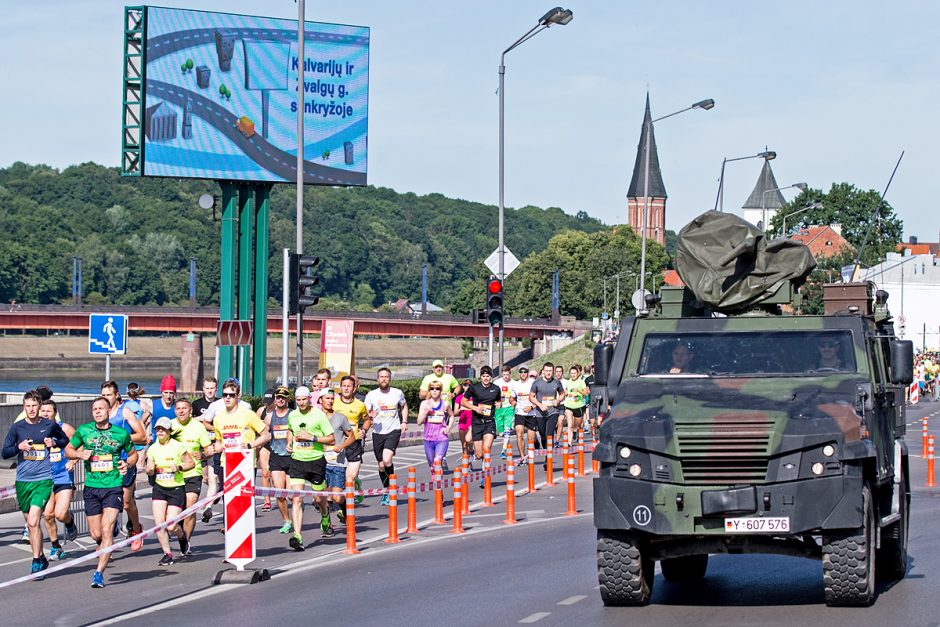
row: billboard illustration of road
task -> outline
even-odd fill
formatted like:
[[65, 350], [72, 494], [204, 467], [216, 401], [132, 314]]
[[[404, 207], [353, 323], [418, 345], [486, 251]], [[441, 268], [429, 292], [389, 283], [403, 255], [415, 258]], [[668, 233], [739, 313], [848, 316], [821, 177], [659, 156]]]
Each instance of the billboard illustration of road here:
[[[154, 7], [146, 7], [144, 56], [143, 175], [226, 180], [296, 182], [298, 81], [297, 22], [290, 20]], [[305, 22], [304, 97], [304, 179], [309, 184], [336, 185], [366, 185], [368, 151], [368, 80], [370, 35], [368, 27], [309, 22]]]

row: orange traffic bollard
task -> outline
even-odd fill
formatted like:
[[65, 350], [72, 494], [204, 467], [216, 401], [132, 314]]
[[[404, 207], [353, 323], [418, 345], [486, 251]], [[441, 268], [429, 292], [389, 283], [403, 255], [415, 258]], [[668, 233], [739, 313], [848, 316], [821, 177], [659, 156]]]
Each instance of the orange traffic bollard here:
[[461, 500], [462, 506], [462, 513], [466, 515], [470, 514], [469, 505], [469, 494], [470, 472], [470, 463], [468, 454], [464, 454], [462, 460], [462, 496]]
[[358, 554], [359, 552], [356, 546], [355, 513], [355, 493], [353, 481], [347, 481], [345, 490], [346, 524], [346, 548], [344, 552], [347, 554]]
[[534, 435], [530, 431], [528, 440], [527, 457], [527, 464], [528, 492], [532, 493], [536, 491], [535, 478], [535, 454]]
[[465, 533], [462, 524], [462, 488], [461, 484], [462, 476], [461, 467], [454, 468], [454, 481], [453, 512], [453, 527], [450, 533]]
[[582, 429], [578, 434], [577, 455], [577, 476], [582, 477], [585, 475], [584, 470], [584, 433]]
[[412, 466], [408, 470], [408, 483], [407, 487], [408, 497], [408, 501], [407, 524], [406, 533], [418, 533], [416, 521], [416, 468]]
[[568, 464], [570, 456], [570, 447], [569, 436], [566, 430], [562, 436], [563, 440], [563, 444], [562, 448], [563, 452], [563, 480], [567, 480], [567, 472]]
[[506, 524], [516, 524], [515, 507], [515, 486], [514, 472], [515, 464], [511, 453], [507, 455], [506, 501], [506, 517], [503, 522]]
[[493, 506], [492, 493], [491, 464], [491, 454], [489, 450], [484, 453], [483, 467], [484, 477], [484, 496], [483, 507], [489, 507]]
[[388, 490], [389, 498], [388, 512], [389, 512], [388, 536], [385, 543], [399, 543], [398, 530], [398, 525], [397, 506], [398, 496], [397, 479], [394, 473], [389, 476], [389, 486]]
[[927, 487], [936, 487], [935, 479], [934, 458], [934, 436], [930, 434], [928, 441], [927, 468]]
[[443, 481], [441, 461], [439, 457], [434, 460], [434, 475], [433, 479], [435, 487], [434, 490], [434, 524], [446, 524], [443, 513]]
[[593, 453], [596, 449], [598, 441], [596, 431], [592, 432], [592, 446], [591, 450], [592, 454], [592, 470], [595, 474], [599, 473], [600, 469], [600, 465], [598, 459], [594, 458]]
[[927, 458], [928, 440], [928, 417], [924, 416], [922, 420], [922, 453], [921, 458]]
[[569, 458], [568, 462], [566, 463], [565, 474], [567, 481], [568, 490], [567, 495], [567, 504], [568, 508], [565, 514], [569, 516], [577, 514], [575, 487], [575, 481], [573, 465], [573, 460]]
[[546, 468], [546, 486], [552, 486], [556, 485], [553, 479], [553, 449], [554, 447], [553, 436], [549, 435], [547, 437]]

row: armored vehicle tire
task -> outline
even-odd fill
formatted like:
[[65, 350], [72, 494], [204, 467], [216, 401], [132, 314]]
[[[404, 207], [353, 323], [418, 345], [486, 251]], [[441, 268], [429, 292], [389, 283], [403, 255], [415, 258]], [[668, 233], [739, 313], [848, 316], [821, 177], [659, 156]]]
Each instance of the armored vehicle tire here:
[[654, 561], [644, 556], [641, 544], [630, 533], [598, 530], [597, 556], [599, 588], [603, 603], [607, 606], [636, 606], [648, 604], [652, 593], [654, 574]]
[[696, 555], [662, 559], [660, 563], [663, 577], [668, 581], [690, 581], [702, 579], [706, 574], [708, 563], [708, 554], [704, 555]]
[[875, 517], [870, 488], [866, 482], [863, 491], [863, 526], [855, 530], [824, 534], [822, 553], [823, 577], [827, 606], [866, 606], [872, 603], [875, 593]]
[[910, 495], [908, 493], [908, 477], [902, 474], [901, 481], [897, 487], [899, 494], [899, 507], [900, 519], [888, 527], [882, 530], [882, 546], [878, 551], [876, 560], [879, 577], [883, 577], [885, 581], [891, 581], [903, 579], [906, 575], [908, 556], [908, 542]]

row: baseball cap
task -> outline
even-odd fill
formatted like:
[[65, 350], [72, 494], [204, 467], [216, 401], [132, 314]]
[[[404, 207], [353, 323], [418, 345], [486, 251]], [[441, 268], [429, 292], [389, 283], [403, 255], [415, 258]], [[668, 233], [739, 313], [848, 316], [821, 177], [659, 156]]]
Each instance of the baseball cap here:
[[529, 371], [527, 367], [523, 366], [519, 368], [518, 372], [521, 374], [528, 373]]
[[444, 363], [441, 359], [437, 359], [432, 362], [432, 368], [439, 367], [444, 367]]
[[295, 399], [298, 398], [309, 398], [311, 394], [309, 388], [305, 386], [300, 386], [295, 389], [294, 395]]
[[267, 402], [273, 400], [274, 396], [274, 388], [270, 388], [264, 391], [263, 399]]
[[336, 391], [332, 388], [328, 387], [323, 389], [322, 389], [319, 394], [320, 397], [327, 396], [334, 396]]
[[158, 419], [155, 424], [155, 429], [164, 428], [162, 429], [171, 430], [171, 423], [170, 419], [164, 416]]
[[282, 385], [277, 387], [274, 391], [274, 397], [281, 397], [290, 398], [290, 390], [285, 386]]
[[491, 367], [485, 365], [481, 367], [480, 372], [481, 375], [492, 375], [492, 368], [489, 368]]

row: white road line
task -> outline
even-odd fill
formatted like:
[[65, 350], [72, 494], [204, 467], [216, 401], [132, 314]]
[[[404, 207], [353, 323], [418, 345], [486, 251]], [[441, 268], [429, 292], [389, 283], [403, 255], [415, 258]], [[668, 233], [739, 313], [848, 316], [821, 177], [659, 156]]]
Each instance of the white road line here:
[[518, 623], [523, 624], [529, 624], [537, 622], [542, 619], [550, 615], [550, 612], [536, 612], [518, 621]]
[[575, 595], [558, 602], [557, 605], [562, 606], [567, 606], [572, 605], [586, 598], [586, 595]]

